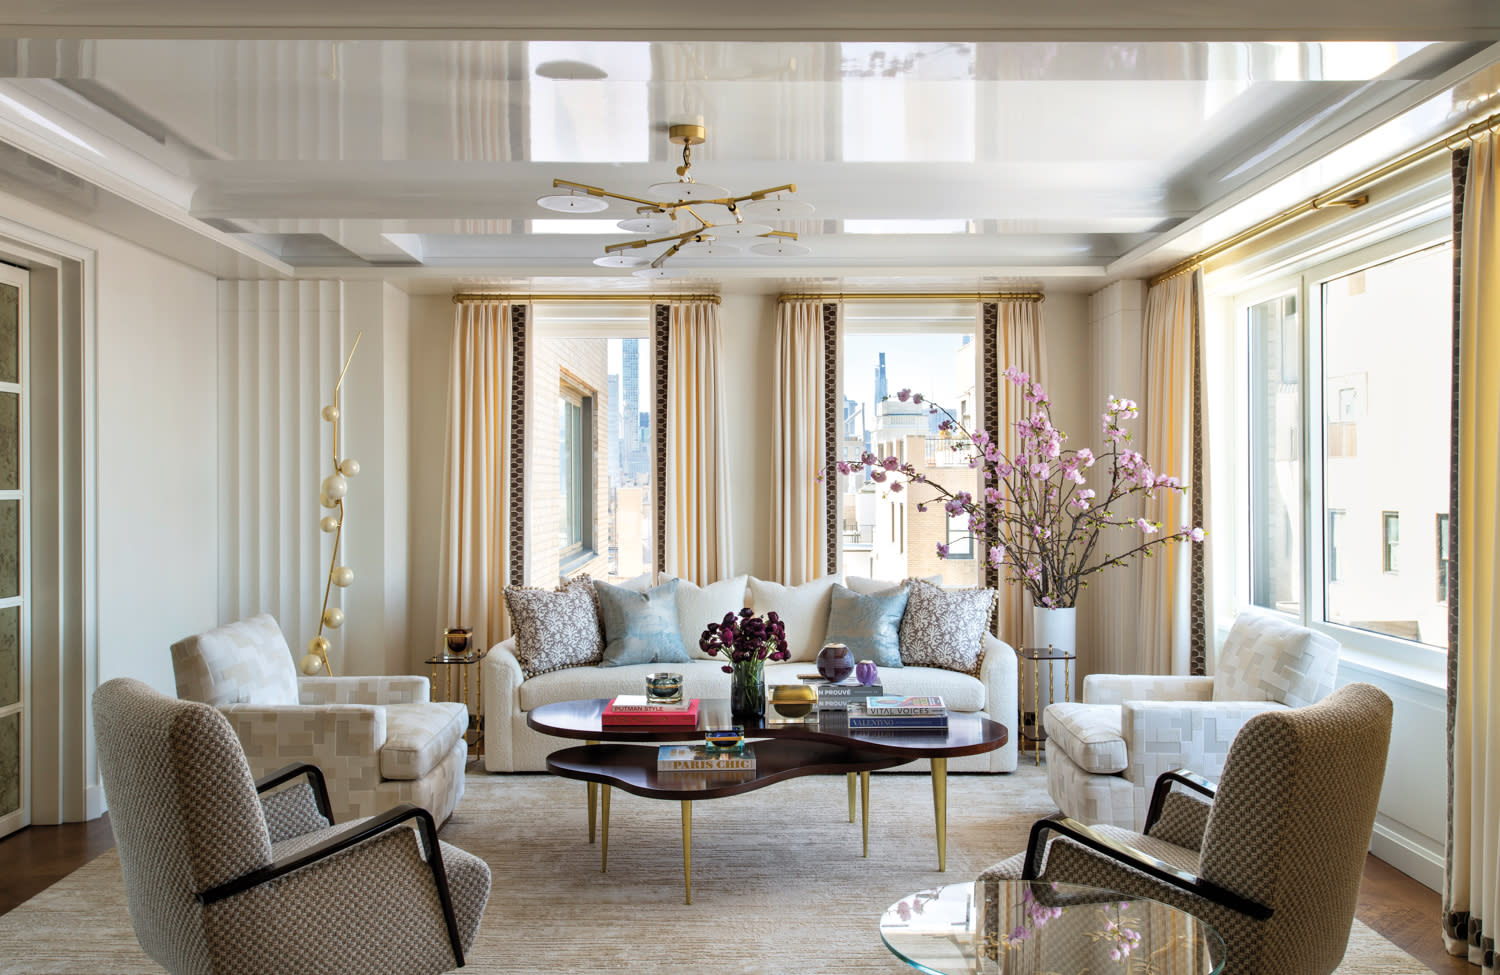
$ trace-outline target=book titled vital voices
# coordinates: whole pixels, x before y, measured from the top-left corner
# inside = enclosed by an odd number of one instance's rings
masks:
[[[753,744],[737,750],[711,750],[702,745],[679,745],[663,745],[659,747],[657,767],[658,771],[696,771],[711,772],[734,771],[750,771],[755,769],[755,757]]]
[[[948,716],[946,710],[934,713],[882,715],[873,713],[861,702],[851,702],[848,709],[848,727],[852,730],[891,729],[901,729],[913,731],[935,731],[946,730],[948,726]]]

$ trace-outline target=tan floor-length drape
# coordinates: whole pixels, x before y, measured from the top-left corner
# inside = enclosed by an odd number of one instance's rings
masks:
[[[1449,702],[1451,729],[1450,780],[1450,834],[1444,902],[1444,938],[1449,951],[1494,970],[1494,938],[1500,926],[1500,738],[1493,729],[1500,716],[1500,574],[1500,362],[1500,268],[1500,165],[1493,132],[1476,138],[1470,146],[1461,217],[1458,302],[1459,368],[1457,552],[1457,644],[1450,649]]]
[[[822,471],[825,455],[823,413],[825,390],[822,308],[821,300],[780,301],[776,329],[777,356],[772,413],[773,458],[771,483],[773,536],[772,565],[782,584],[797,585],[825,574],[827,562],[826,517],[823,486],[832,473]]]
[[[506,488],[510,454],[511,329],[510,306],[497,300],[457,303],[450,358],[438,607],[441,626],[471,626],[474,647],[487,650],[510,635],[502,594],[508,579],[508,512]]]
[[[1040,300],[1004,300],[997,303],[996,346],[999,373],[994,381],[996,388],[988,394],[998,398],[998,429],[990,432],[1009,458],[1019,453],[1019,437],[1014,428],[1015,422],[1030,416],[1035,407],[1025,401],[1023,389],[1004,378],[1005,369],[1013,365],[1047,387],[1047,359]],[[1006,580],[1002,574],[998,583],[997,636],[1016,649],[1030,644],[1027,634],[1030,605],[1024,586]]]
[[[1206,464],[1194,475],[1194,375],[1201,375],[1195,355],[1201,354],[1201,326],[1203,310],[1203,280],[1201,268],[1160,281],[1147,291],[1143,335],[1145,396],[1140,400],[1140,450],[1156,473],[1177,476],[1194,491],[1207,493]],[[1143,674],[1189,674],[1192,636],[1190,567],[1192,559],[1189,543],[1158,546],[1152,559],[1141,559],[1140,605],[1137,620],[1136,660],[1125,672]],[[1160,490],[1143,504],[1143,515],[1148,521],[1159,522],[1163,533],[1176,531],[1193,521],[1189,495]]]
[[[705,301],[673,302],[669,307],[666,437],[667,441],[665,566],[670,573],[705,586],[731,575],[732,565],[730,509],[722,336],[718,304]]]

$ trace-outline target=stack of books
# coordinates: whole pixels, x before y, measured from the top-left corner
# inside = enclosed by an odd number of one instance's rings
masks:
[[[601,724],[608,726],[639,725],[643,726],[696,727],[699,714],[699,699],[694,698],[671,704],[664,704],[648,701],[645,695],[618,695],[601,712]]]
[[[882,686],[878,683],[870,685],[862,685],[852,676],[836,683],[821,679],[803,679],[814,686],[818,696],[817,711],[845,711],[851,702],[863,701],[884,694]]]
[[[948,726],[948,714],[942,698],[938,696],[875,696],[862,701],[851,702],[848,708],[848,725],[851,730],[890,729],[921,731],[945,731]]]
[[[734,750],[710,749],[704,745],[694,744],[677,744],[659,746],[657,768],[659,772],[703,772],[708,773],[753,771],[756,765],[754,746],[748,745]]]

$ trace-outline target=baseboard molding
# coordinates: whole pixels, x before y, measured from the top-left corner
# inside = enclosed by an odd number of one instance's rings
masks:
[[[1441,851],[1431,851],[1400,835],[1387,827],[1377,823],[1373,829],[1370,847],[1370,853],[1433,890],[1438,891],[1442,889],[1445,861]]]

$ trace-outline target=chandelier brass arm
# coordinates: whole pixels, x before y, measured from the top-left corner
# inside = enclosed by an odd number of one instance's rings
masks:
[[[664,214],[677,209],[687,209],[694,205],[720,205],[737,212],[738,204],[749,201],[759,201],[781,192],[796,192],[797,186],[793,183],[759,190],[739,196],[670,201],[656,201],[614,192],[586,184],[555,178],[552,187],[584,191],[587,195],[616,199],[641,205],[642,212],[649,210]]]

